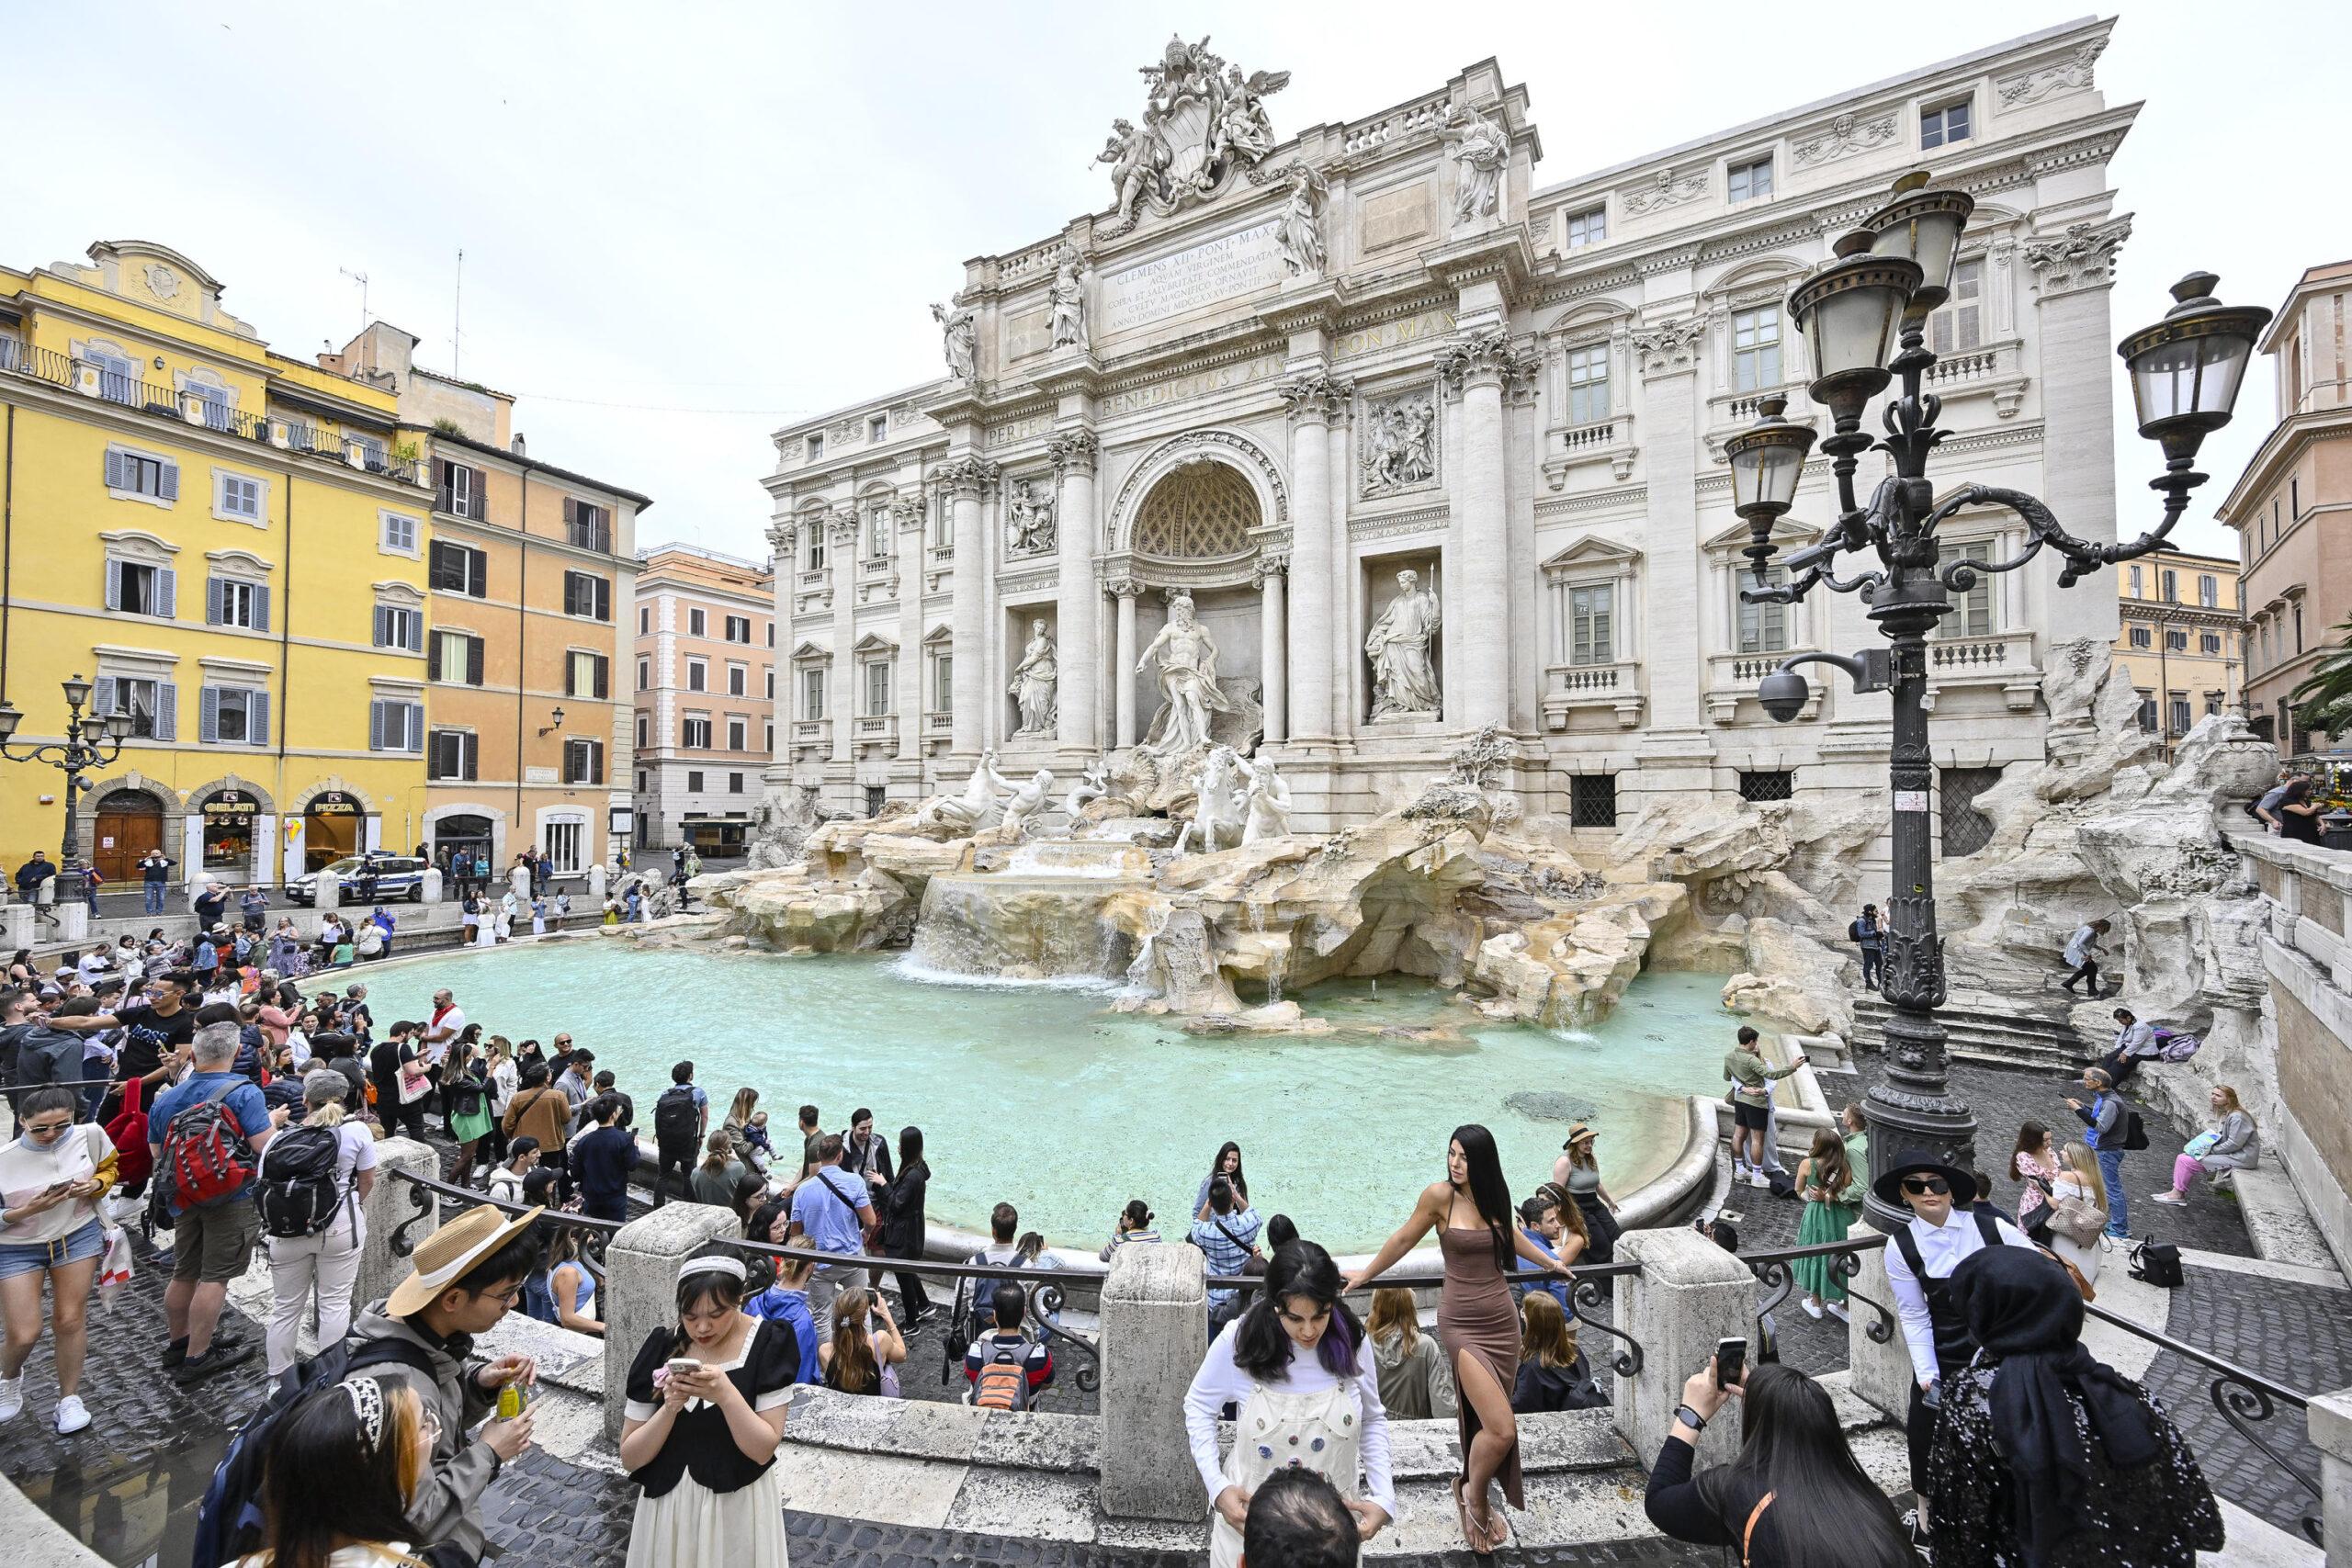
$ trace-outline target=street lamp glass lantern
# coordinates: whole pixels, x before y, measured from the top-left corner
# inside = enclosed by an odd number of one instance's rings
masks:
[[[2272,314],[2263,307],[2223,307],[2211,294],[2219,278],[2211,273],[2193,273],[2172,288],[2177,305],[2160,322],[2128,336],[2118,347],[2129,368],[2140,434],[2161,444],[2168,458],[2186,467],[2207,434],[2227,424],[2260,334]]]
[[[1895,182],[1894,199],[1866,220],[1864,226],[1871,234],[1870,252],[1876,256],[1907,259],[1921,267],[1922,280],[1909,301],[1913,315],[1919,318],[1947,300],[1961,235],[1974,207],[1973,197],[1962,191],[1925,189],[1927,172],[1917,170]]]
[[[127,711],[119,711],[106,716],[104,722],[106,732],[110,739],[119,743],[128,740],[131,736],[134,724],[134,716]]]
[[[1787,402],[1783,398],[1767,398],[1758,402],[1758,423],[1730,436],[1724,445],[1730,468],[1735,511],[1752,524],[1770,521],[1786,513],[1792,505],[1806,457],[1815,440],[1815,432],[1810,425],[1790,422],[1781,417]]]
[[[1843,428],[1859,422],[1863,407],[1892,378],[1886,363],[1905,303],[1921,285],[1920,265],[1905,257],[1853,254],[1829,264],[1792,292],[1789,304],[1811,351],[1816,378],[1808,390],[1815,400],[1831,409]]]
[[[22,715],[12,704],[0,702],[0,742],[5,742],[12,737],[21,721]]]
[[[77,674],[62,682],[64,696],[71,709],[79,709],[85,705],[94,688],[91,682]]]

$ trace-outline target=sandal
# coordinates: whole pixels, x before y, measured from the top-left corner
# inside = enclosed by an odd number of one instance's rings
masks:
[[[1481,1537],[1473,1525],[1464,1494],[1464,1478],[1457,1476],[1452,1483],[1452,1492],[1456,1506],[1458,1522],[1466,1547],[1475,1553],[1485,1554],[1486,1549],[1480,1544]]]

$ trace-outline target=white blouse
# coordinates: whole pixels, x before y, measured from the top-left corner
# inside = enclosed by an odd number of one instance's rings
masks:
[[[1346,1383],[1358,1403],[1362,1425],[1359,1442],[1365,1480],[1365,1495],[1395,1519],[1396,1511],[1391,1472],[1390,1437],[1368,1341],[1356,1348],[1360,1372],[1354,1379],[1340,1378],[1325,1368],[1318,1355],[1301,1355],[1294,1344],[1282,1387],[1310,1393]],[[1227,1484],[1217,1444],[1218,1416],[1225,1404],[1244,1404],[1259,1383],[1234,1364],[1232,1345],[1238,1321],[1221,1330],[1189,1387],[1184,1406],[1189,1447],[1212,1504]]]

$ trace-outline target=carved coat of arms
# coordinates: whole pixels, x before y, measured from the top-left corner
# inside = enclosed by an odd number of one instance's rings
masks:
[[[1172,37],[1159,64],[1139,69],[1150,85],[1140,127],[1121,118],[1095,162],[1111,164],[1116,217],[1096,233],[1113,235],[1133,228],[1142,207],[1164,216],[1214,196],[1237,168],[1254,168],[1272,149],[1275,139],[1262,100],[1288,85],[1289,72],[1244,73],[1210,51],[1205,36],[1197,44]]]

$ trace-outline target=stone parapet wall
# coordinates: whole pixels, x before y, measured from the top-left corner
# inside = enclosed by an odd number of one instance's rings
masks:
[[[2352,903],[2352,855],[2246,831],[2229,836],[2263,893],[2269,921],[2260,945],[2270,993],[2264,1012],[2264,1035],[2275,1054],[2278,1110],[2265,1140],[2290,1177],[2338,1265],[2352,1270],[2352,1124],[2343,1111],[2352,1100],[2352,946],[2341,934]]]

